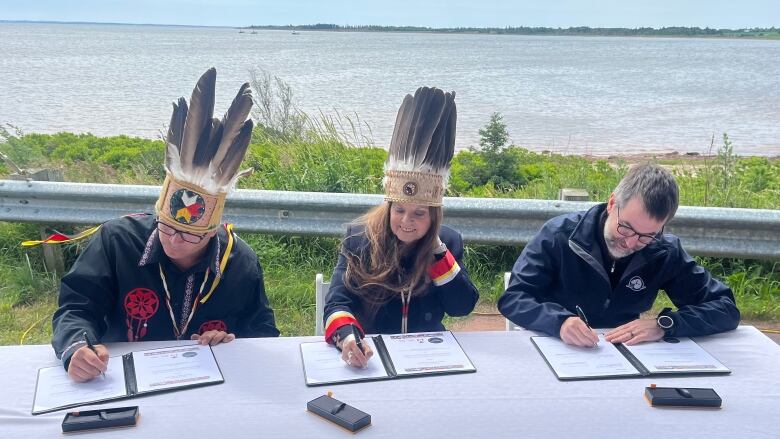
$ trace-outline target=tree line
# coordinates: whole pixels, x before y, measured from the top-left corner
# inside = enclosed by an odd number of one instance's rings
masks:
[[[448,33],[501,34],[520,35],[579,36],[677,36],[710,37],[780,37],[780,29],[775,27],[767,28],[750,28],[738,29],[687,27],[674,26],[657,28],[649,27],[625,28],[618,27],[608,28],[581,26],[564,28],[558,27],[529,27],[525,26],[513,27],[456,27],[440,28],[416,26],[396,26],[362,25],[348,26],[325,23],[303,25],[266,25],[250,26],[249,29],[277,30],[348,31],[383,32],[415,32]]]

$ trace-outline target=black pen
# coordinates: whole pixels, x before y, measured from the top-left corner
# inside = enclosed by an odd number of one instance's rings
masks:
[[[365,351],[363,347],[362,340],[360,334],[360,332],[355,325],[352,325],[352,328],[353,334],[355,338],[356,344],[361,353],[365,354]]]
[[[585,323],[588,328],[592,330],[592,329],[583,311],[579,305],[575,305],[575,309],[579,318]]]
[[[578,316],[586,325],[591,331],[593,330],[588,321],[583,311],[579,305],[575,305],[575,309],[578,315]],[[598,343],[595,343],[594,346],[595,347]]]
[[[85,341],[89,349],[93,351],[97,356],[98,354],[88,335],[87,331],[84,331],[83,334],[84,341]],[[101,371],[101,375],[105,380],[105,373]]]

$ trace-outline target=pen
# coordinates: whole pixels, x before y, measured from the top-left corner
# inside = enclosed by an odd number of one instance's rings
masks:
[[[96,350],[89,337],[87,331],[84,331],[83,336],[84,340],[87,344],[88,348],[93,351],[96,355],[98,355]],[[101,371],[101,375],[105,380],[105,373]]]
[[[592,330],[592,329],[583,311],[579,305],[575,305],[575,309],[579,318],[585,323],[588,328]]]
[[[356,326],[352,325],[352,328],[356,343],[357,346],[360,351],[365,354],[365,351],[363,347],[362,340],[360,335],[360,331],[358,330]]]
[[[591,331],[593,330],[588,321],[583,311],[579,305],[575,305],[575,309],[578,315],[578,316],[586,325]],[[594,343],[594,347],[596,347],[598,343],[596,343],[598,342]]]

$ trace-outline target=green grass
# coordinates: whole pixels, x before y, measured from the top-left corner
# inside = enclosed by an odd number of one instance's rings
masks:
[[[277,326],[282,336],[313,335],[315,330],[315,299],[314,280],[317,269],[306,267],[291,275],[289,271],[279,272],[265,271],[265,283],[270,302],[274,310]]]
[[[4,281],[0,289],[0,344],[39,343],[48,343],[51,338],[51,316],[56,308],[56,294],[58,282],[56,276],[43,272],[31,270],[31,266],[19,265],[11,266],[3,264],[0,268],[0,276]]]
[[[50,342],[52,330],[51,319],[53,313],[56,308],[56,298],[52,293],[40,298],[32,305],[13,306],[4,300],[0,300],[0,326],[3,330],[0,334],[0,345],[27,344],[46,344]]]
[[[555,199],[560,187],[574,187],[587,189],[592,200],[605,200],[628,166],[622,159],[608,160],[534,153],[512,146],[490,156],[475,151],[461,151],[453,161],[449,196]],[[240,182],[242,188],[302,191],[381,193],[382,164],[387,153],[381,148],[353,148],[329,136],[279,141],[270,140],[260,132],[254,139],[244,165],[256,168],[256,173]],[[0,131],[0,150],[24,167],[56,167],[62,170],[66,181],[114,183],[161,184],[162,176],[161,142],[122,136],[102,138],[87,134],[21,135]],[[329,279],[337,257],[339,240],[335,238],[241,234],[242,238],[256,251],[265,270],[266,289],[280,330],[284,336],[314,334],[314,275],[320,271]],[[38,225],[0,223],[0,344],[49,343],[51,331],[51,317],[56,305],[58,278],[45,270],[39,248],[24,250],[18,243],[40,236]],[[681,205],[780,209],[780,160],[755,157],[737,158],[726,136],[717,156],[705,158],[659,158],[654,160],[673,170],[681,188]],[[780,264],[764,261],[701,257],[702,265],[733,288],[744,318],[759,320],[780,320]],[[503,272],[510,270],[522,247],[470,245],[465,250],[465,265],[481,294],[481,302],[493,307],[503,291]],[[66,266],[71,266],[82,246],[64,247]],[[668,305],[668,299],[661,295],[655,309]],[[0,180],[11,172],[0,163]]]

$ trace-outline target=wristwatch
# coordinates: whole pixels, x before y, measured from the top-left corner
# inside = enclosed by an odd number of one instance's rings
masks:
[[[669,336],[673,333],[675,325],[675,320],[668,314],[673,310],[670,308],[664,308],[659,314],[656,320],[657,324],[660,328],[664,330],[665,336]]]

